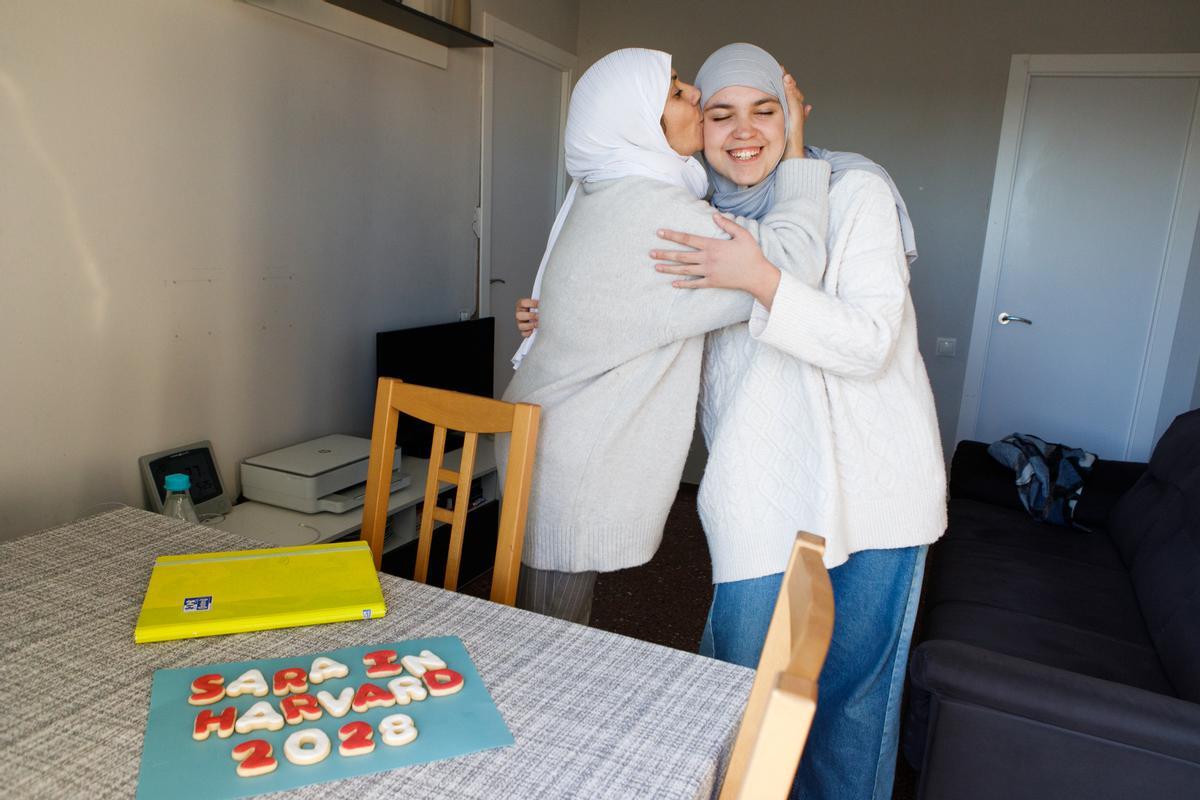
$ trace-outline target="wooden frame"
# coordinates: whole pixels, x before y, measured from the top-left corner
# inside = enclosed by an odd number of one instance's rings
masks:
[[[421,519],[414,579],[424,583],[427,577],[434,522],[451,524],[451,536],[444,587],[449,590],[456,590],[478,438],[481,433],[511,433],[506,479],[503,487],[491,595],[492,602],[515,605],[540,411],[540,406],[522,403],[512,404],[497,400],[410,384],[387,377],[378,380],[361,538],[370,544],[377,570],[381,564],[399,413],[405,413],[435,426]],[[458,472],[443,468],[447,430],[461,431],[466,435]],[[438,508],[437,501],[443,482],[456,486],[454,510]]]
[[[558,160],[556,186],[556,209],[563,201],[567,188],[565,166],[565,129],[571,89],[577,64],[575,56],[521,30],[484,11],[482,18],[482,35],[498,46],[506,47],[559,70],[561,74],[560,114],[558,136]],[[479,238],[479,280],[477,288],[479,317],[490,316],[491,270],[490,258],[493,198],[492,173],[492,153],[494,109],[494,52],[490,48],[483,53],[483,78],[481,125],[481,168],[477,234]]]
[[[819,674],[826,658],[833,631],[834,607],[831,583],[822,559],[825,539],[802,531],[797,538],[789,561],[721,791],[720,800],[786,798],[790,790],[816,709]]]
[[[955,440],[975,439],[996,300],[1004,261],[1004,244],[1007,234],[1030,80],[1039,76],[1155,76],[1200,77],[1200,54],[1023,55],[1012,56],[971,336]],[[1164,397],[1180,307],[1200,209],[1200,143],[1193,139],[1188,145],[1177,203],[1160,274],[1156,301],[1132,419],[1122,458],[1146,461],[1152,448]],[[1200,101],[1193,116],[1193,132],[1200,131]]]

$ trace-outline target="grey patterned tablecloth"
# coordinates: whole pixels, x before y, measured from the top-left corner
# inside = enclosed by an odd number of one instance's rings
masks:
[[[131,636],[156,555],[253,547],[255,543],[219,530],[189,525],[134,509],[121,509],[0,544],[0,795],[7,797],[130,797],[135,791],[152,676],[154,669],[292,655],[400,639],[455,635],[461,637],[515,738],[515,746],[393,771],[307,787],[286,794],[297,797],[416,798],[694,798],[714,795],[753,676],[750,670],[384,575],[380,577],[389,612],[384,619],[136,646]],[[113,668],[92,673],[95,683],[77,684],[71,667],[79,659]]]

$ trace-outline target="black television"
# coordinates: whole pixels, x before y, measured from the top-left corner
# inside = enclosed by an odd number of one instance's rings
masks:
[[[376,333],[376,377],[394,377],[410,383],[488,397],[493,397],[494,341],[495,322],[493,317]],[[432,444],[432,426],[402,414],[399,421],[397,444],[405,455],[428,458]],[[447,440],[447,451],[462,446],[462,435],[451,434]]]

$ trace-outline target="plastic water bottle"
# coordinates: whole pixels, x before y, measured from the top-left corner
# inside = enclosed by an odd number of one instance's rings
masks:
[[[199,520],[190,496],[190,475],[179,473],[166,475],[163,483],[167,493],[163,503],[162,514],[169,518],[178,519],[197,524]]]

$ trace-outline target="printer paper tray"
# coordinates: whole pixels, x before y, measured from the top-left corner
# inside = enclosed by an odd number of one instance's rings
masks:
[[[320,498],[318,502],[319,510],[334,513],[344,513],[363,506],[365,500],[366,482]],[[390,491],[394,492],[411,485],[411,476],[407,474],[394,475]]]

